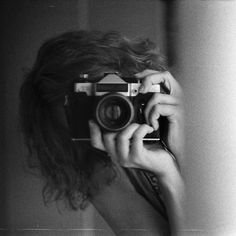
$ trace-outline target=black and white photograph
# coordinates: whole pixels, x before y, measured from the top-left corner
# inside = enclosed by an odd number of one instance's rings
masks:
[[[236,0],[230,0],[0,0],[0,63],[0,161],[0,236],[236,236]]]

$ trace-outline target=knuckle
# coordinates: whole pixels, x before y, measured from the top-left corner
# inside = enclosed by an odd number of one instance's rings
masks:
[[[104,141],[110,141],[114,139],[115,135],[112,133],[104,133],[103,136]]]
[[[153,113],[158,113],[159,111],[160,104],[159,106],[159,104],[155,104],[153,107]]]

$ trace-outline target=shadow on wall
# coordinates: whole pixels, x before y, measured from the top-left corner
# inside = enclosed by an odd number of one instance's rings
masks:
[[[5,79],[7,63],[3,55],[4,49],[3,39],[1,36],[0,51],[0,56],[1,54],[0,61],[0,76],[1,74],[0,81],[0,134],[1,132],[0,139],[0,228],[2,228],[6,226],[7,213],[7,207],[6,203],[7,195],[7,186],[6,163],[6,141],[7,143],[6,136],[6,112],[7,108],[6,97],[6,81]],[[0,25],[1,35],[5,35],[6,30],[5,29],[3,21],[7,19],[5,19],[4,14],[0,14]]]

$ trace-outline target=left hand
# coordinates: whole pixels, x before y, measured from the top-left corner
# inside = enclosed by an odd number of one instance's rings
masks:
[[[173,153],[179,164],[183,161],[184,157],[184,142],[185,144],[184,135],[184,116],[183,93],[181,87],[171,74],[167,71],[163,72],[147,69],[140,73],[136,74],[137,78],[142,80],[142,84],[140,88],[140,93],[148,93],[152,85],[157,84],[163,83],[165,87],[169,90],[169,94],[158,93],[154,93],[154,94],[147,104],[144,112],[145,114],[146,122],[152,126],[156,130],[159,128],[158,119],[161,115],[162,116],[166,117],[168,121],[168,130],[166,144],[170,151]]]

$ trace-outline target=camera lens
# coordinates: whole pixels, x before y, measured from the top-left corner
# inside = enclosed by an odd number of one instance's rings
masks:
[[[98,103],[95,110],[95,117],[99,125],[104,129],[111,132],[115,132],[120,131],[126,127],[132,122],[134,115],[134,109],[132,104],[128,98],[120,94],[116,93],[111,93],[109,94],[104,96]]]

